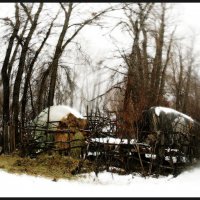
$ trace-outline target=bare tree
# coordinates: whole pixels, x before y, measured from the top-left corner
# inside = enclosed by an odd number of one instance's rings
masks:
[[[131,36],[132,40],[132,44],[131,53],[127,54],[122,54],[122,57],[127,66],[127,74],[124,79],[125,83],[124,88],[125,89],[124,93],[124,97],[123,108],[121,114],[122,122],[126,130],[127,136],[128,138],[135,132],[133,129],[133,121],[137,121],[139,110],[143,108],[146,103],[141,101],[144,96],[146,92],[145,89],[146,89],[149,77],[148,76],[148,67],[147,62],[148,64],[147,41],[147,35],[146,24],[150,13],[153,7],[153,3],[145,3],[143,4],[140,3],[136,4],[125,4],[124,8],[123,8],[127,21],[123,21],[122,23],[126,28]],[[144,37],[143,44],[141,47],[141,33]],[[147,80],[144,79],[147,78]]]
[[[63,10],[65,14],[65,19],[64,24],[57,43],[55,51],[50,67],[50,83],[48,99],[48,106],[54,105],[53,104],[54,96],[55,92],[56,82],[58,68],[59,60],[64,50],[86,25],[88,25],[92,24],[95,20],[99,20],[99,17],[105,13],[113,9],[109,8],[105,9],[104,10],[97,13],[93,13],[90,15],[92,16],[87,19],[79,23],[73,24],[70,25],[70,18],[72,14],[73,8],[74,10],[73,3],[69,3],[66,8],[64,4],[60,3],[61,7]],[[65,38],[66,33],[68,32],[71,27],[75,27],[74,26],[76,27],[74,32],[71,35],[71,36],[66,39]]]
[[[25,120],[26,106],[27,102],[27,98],[28,86],[29,88],[31,84],[30,83],[32,73],[33,69],[33,68],[38,57],[46,42],[48,38],[51,33],[51,32],[54,22],[56,19],[58,15],[59,14],[57,14],[50,24],[48,31],[47,31],[45,36],[39,47],[36,51],[31,61],[29,66],[28,67],[28,71],[25,80],[23,93],[21,102],[22,102],[21,110],[21,114],[22,126],[24,125]],[[33,116],[37,115],[36,114],[35,112],[36,112],[34,108],[32,106],[33,112]],[[33,19],[31,18],[33,17],[29,16],[30,19]]]
[[[175,108],[180,111],[186,113],[190,114],[190,108],[189,103],[190,105],[190,99],[191,95],[194,91],[191,86],[192,82],[192,77],[195,72],[196,69],[195,64],[196,60],[194,52],[194,40],[190,45],[190,47],[186,47],[188,46],[182,44],[179,40],[174,47],[173,50],[173,59],[171,59],[172,74],[171,75],[172,82],[171,87],[171,91],[175,98]]]
[[[19,62],[18,68],[15,80],[13,92],[13,101],[12,105],[13,111],[13,115],[15,126],[15,132],[17,145],[21,140],[22,142],[22,137],[23,136],[19,135],[18,129],[18,125],[19,119],[18,120],[19,110],[19,103],[20,87],[25,64],[26,56],[29,46],[29,44],[33,35],[33,34],[36,29],[38,22],[39,17],[42,10],[43,4],[44,3],[40,3],[40,4],[32,22],[31,21],[31,26],[26,38],[25,39],[22,48],[20,57]]]
[[[121,86],[123,99],[123,105],[119,105],[121,112],[119,109],[119,115],[124,126],[124,130],[121,131],[130,136],[137,135],[137,130],[133,130],[138,126],[135,124],[141,117],[142,110],[147,109],[151,106],[162,105],[167,105],[168,103],[165,97],[165,92],[167,72],[170,65],[170,61],[172,54],[172,47],[174,40],[175,28],[172,32],[168,33],[168,13],[169,9],[166,3],[161,3],[157,4],[151,3],[127,3],[122,5],[122,11],[124,12],[124,16],[117,24],[115,28],[119,26],[130,36],[131,46],[129,51],[119,48],[119,53],[124,62],[124,64],[127,68],[127,73],[125,73]],[[114,71],[120,72],[120,66]]]
[[[15,5],[15,25],[11,20],[10,22],[13,27],[13,31],[9,40],[9,41],[6,53],[4,60],[2,69],[1,74],[2,74],[3,90],[3,130],[4,136],[3,134],[4,148],[4,152],[7,153],[9,152],[8,142],[9,138],[7,127],[8,123],[10,119],[10,115],[9,110],[10,110],[9,106],[10,98],[10,82],[9,63],[13,47],[14,41],[18,33],[20,27],[19,12],[19,7],[17,2]]]

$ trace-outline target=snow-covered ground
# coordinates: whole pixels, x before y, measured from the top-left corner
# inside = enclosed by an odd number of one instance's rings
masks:
[[[0,169],[0,197],[200,197],[200,166],[193,168],[193,170],[184,172],[175,178],[171,175],[167,177],[161,176],[159,178],[149,177],[142,177],[138,174],[122,175],[106,172],[100,172],[96,178],[95,173],[85,174],[86,175],[75,180],[66,180],[62,179],[55,181],[46,178],[23,175],[10,174]],[[72,108],[63,105],[59,105],[51,108],[50,116],[50,120],[54,121],[59,120],[69,114],[70,112],[81,118],[83,116]],[[43,112],[44,115],[40,116],[45,122],[47,118],[47,112]],[[109,139],[106,138],[106,142],[114,142]],[[115,139],[115,142],[123,142]],[[158,114],[161,110],[157,110]]]
[[[24,175],[20,175],[10,174],[4,171],[0,170],[0,197],[200,197],[200,168],[197,167],[192,170],[187,171],[175,178],[171,176],[166,177],[160,176],[159,178],[147,177],[146,178],[136,174],[132,175],[119,175],[107,172],[99,173],[97,178],[94,173],[86,174],[84,178],[80,178],[76,181],[68,180],[61,179],[56,182],[50,179],[43,178]]]

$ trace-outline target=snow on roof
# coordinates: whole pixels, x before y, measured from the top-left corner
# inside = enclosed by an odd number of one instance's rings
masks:
[[[158,106],[159,107],[155,107],[155,112],[157,116],[159,116],[161,111],[167,113],[173,113],[177,115],[181,116],[188,119],[189,120],[193,122],[194,120],[189,116],[173,109],[171,108],[164,107]]]
[[[54,106],[51,106],[50,108],[49,117],[49,121],[59,121],[64,117],[65,117],[69,114],[71,113],[78,118],[83,118],[81,119],[85,118],[75,109],[66,105],[58,105]],[[40,122],[47,122],[48,118],[48,108],[44,109],[37,117],[36,120]]]

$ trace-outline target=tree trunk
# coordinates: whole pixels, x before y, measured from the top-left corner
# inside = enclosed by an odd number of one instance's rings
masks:
[[[188,98],[190,90],[191,79],[192,67],[192,63],[191,61],[187,74],[187,79],[185,93],[184,97],[183,110],[181,110],[185,113],[187,113],[188,102],[189,98]]]
[[[64,38],[68,29],[70,16],[71,16],[72,8],[73,3],[70,3],[68,9],[68,13],[65,9],[61,3],[61,6],[65,13],[65,19],[63,27],[58,40],[52,63],[50,66],[50,84],[49,91],[48,102],[48,106],[52,106],[53,104],[54,97],[56,84],[57,75],[58,63],[60,58],[62,54],[64,49],[62,48],[63,44]]]
[[[19,122],[18,118],[19,112],[19,99],[21,82],[25,64],[26,56],[28,49],[29,44],[33,34],[36,28],[38,19],[41,12],[42,11],[43,3],[40,3],[39,7],[36,14],[35,15],[34,20],[31,26],[30,30],[22,48],[21,54],[19,62],[19,65],[15,81],[14,85],[13,94],[13,115],[15,127],[16,143],[16,145],[20,143],[22,140],[22,136],[19,132],[18,134],[18,126]]]
[[[10,99],[10,79],[9,66],[9,62],[13,46],[14,42],[15,39],[19,30],[20,25],[19,16],[19,8],[17,2],[15,5],[15,15],[16,23],[12,34],[10,38],[8,46],[2,68],[1,75],[2,73],[3,89],[3,145],[4,143],[3,148],[4,153],[9,153],[9,148],[10,150],[9,143],[9,135],[7,127],[10,119],[10,109],[9,105]]]
[[[24,85],[24,89],[22,99],[21,117],[22,121],[22,126],[24,126],[25,119],[25,115],[27,100],[27,96],[28,88],[31,78],[32,71],[35,63],[43,47],[51,32],[51,28],[52,30],[54,20],[53,20],[50,26],[48,31],[47,32],[45,37],[40,46],[36,52],[35,55],[30,64],[27,74]],[[34,109],[33,112],[35,113]],[[35,115],[34,113],[33,117]]]
[[[152,98],[151,98],[155,105],[158,105],[160,102],[160,97],[159,90],[160,86],[161,76],[163,65],[162,56],[164,41],[165,23],[165,5],[162,6],[162,11],[161,22],[159,30],[158,35],[156,38],[156,52],[154,60],[153,68],[155,68],[154,75],[152,81],[153,82],[152,87]]]

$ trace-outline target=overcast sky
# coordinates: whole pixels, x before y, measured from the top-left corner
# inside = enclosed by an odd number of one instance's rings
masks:
[[[185,37],[190,37],[193,33],[194,32],[195,33],[197,38],[195,39],[198,41],[195,45],[199,46],[198,49],[200,49],[200,22],[199,24],[200,16],[200,3],[176,3],[173,5],[175,5],[173,13],[174,17],[176,18],[175,21],[177,21],[177,32],[181,34]],[[99,54],[97,51],[98,51],[102,54],[106,47],[108,47],[108,40],[105,39],[101,34],[96,31],[98,30],[94,28],[93,31],[87,32],[86,38],[85,39],[86,41],[90,40],[91,41],[90,46],[94,55]],[[15,3],[0,3],[0,17],[11,16],[13,12],[14,4]],[[98,7],[102,5],[106,3],[95,3],[95,6]],[[53,8],[54,6],[55,8],[55,3],[48,3],[50,7],[51,4]],[[98,35],[99,39],[97,41],[96,38]],[[97,47],[98,44],[98,49]]]
[[[174,7],[170,14],[175,23],[177,24],[176,33],[185,39],[184,41],[190,45],[192,37],[195,38],[194,49],[200,51],[200,22],[199,24],[200,18],[200,3],[174,3]],[[78,37],[83,47],[91,57],[91,59],[94,63],[93,64],[95,68],[97,63],[101,60],[105,60],[105,57],[108,57],[112,50],[114,50],[114,46],[108,34],[104,36],[106,30],[102,31],[98,28],[94,26],[90,27],[88,26],[83,29]],[[14,7],[14,3],[0,3],[0,17],[13,16]],[[119,30],[119,35],[116,37],[120,38],[117,44],[122,43],[125,48],[127,46],[123,44],[130,44],[126,37]],[[94,3],[95,8],[99,9],[108,3]],[[48,6],[55,9],[57,3],[48,3]],[[109,66],[114,66],[117,61],[112,59],[109,64]],[[95,77],[93,73],[89,78],[88,75],[89,84]],[[86,69],[83,73],[78,73],[85,77]],[[106,78],[107,80],[106,73],[102,72],[105,80]],[[109,19],[111,23],[113,22],[112,19]],[[0,32],[2,30],[0,26]],[[4,59],[2,57],[0,60]],[[91,76],[91,81],[89,79]],[[82,83],[81,81],[78,82]],[[96,76],[99,77],[99,75]],[[86,66],[81,66],[84,67]],[[105,87],[100,87],[103,88]],[[89,6],[88,7],[89,10]]]

